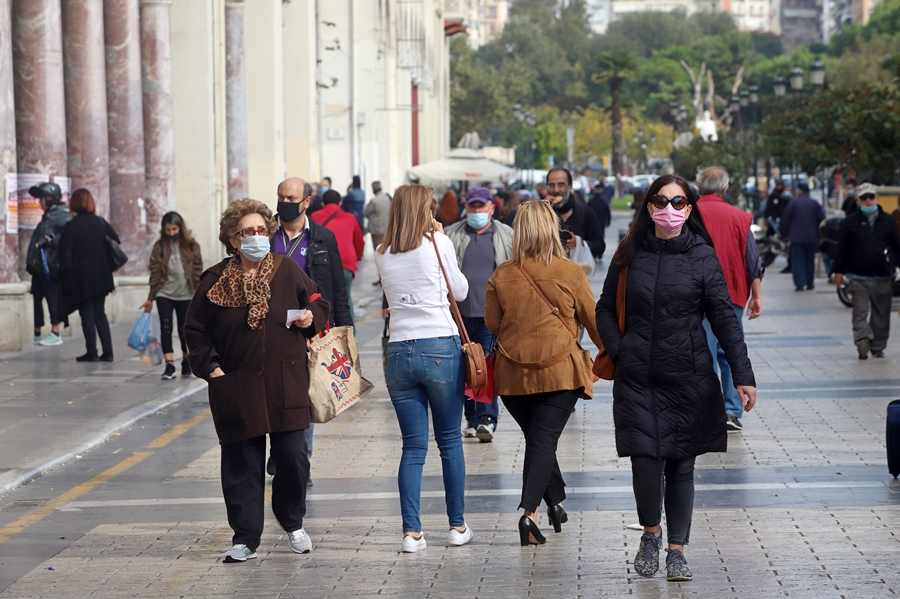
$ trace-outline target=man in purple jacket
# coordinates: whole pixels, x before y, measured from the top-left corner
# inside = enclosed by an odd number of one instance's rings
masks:
[[[821,204],[809,196],[809,186],[805,183],[798,183],[799,194],[784,208],[779,229],[781,235],[790,241],[792,273],[796,291],[810,290],[814,289],[815,263],[815,256],[819,239],[818,226],[825,217],[825,213]]]

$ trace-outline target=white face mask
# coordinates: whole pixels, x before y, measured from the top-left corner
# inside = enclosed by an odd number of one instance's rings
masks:
[[[268,237],[255,235],[250,237],[242,238],[240,251],[242,255],[252,262],[259,262],[263,260],[270,251],[270,243]]]

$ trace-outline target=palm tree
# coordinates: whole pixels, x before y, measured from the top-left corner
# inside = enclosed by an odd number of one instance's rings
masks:
[[[623,157],[622,153],[623,145],[622,132],[621,97],[622,86],[625,80],[636,75],[636,64],[634,58],[625,50],[618,49],[600,52],[597,57],[597,70],[593,76],[593,82],[598,83],[605,83],[609,84],[611,96],[610,114],[612,134],[612,168],[615,175],[621,175],[623,171]],[[621,184],[619,177],[615,177],[615,197],[621,197]]]

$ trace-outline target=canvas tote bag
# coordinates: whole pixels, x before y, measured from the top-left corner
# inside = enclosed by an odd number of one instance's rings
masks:
[[[358,402],[373,389],[373,384],[361,375],[359,364],[359,356],[352,325],[327,329],[311,339],[308,344],[308,363],[310,386],[309,391],[311,411],[310,418],[312,423],[324,423],[328,422]]]

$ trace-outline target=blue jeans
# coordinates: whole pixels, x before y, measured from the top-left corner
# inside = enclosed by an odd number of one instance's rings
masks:
[[[815,257],[817,249],[817,244],[813,243],[808,243],[798,244],[792,243],[790,249],[792,271],[793,281],[796,287],[804,287],[812,288],[814,285],[815,267]]]
[[[490,352],[494,345],[496,338],[485,326],[484,318],[474,317],[463,317],[464,325],[472,342],[481,344],[486,355]],[[496,428],[499,416],[499,399],[496,395],[491,404],[483,403],[469,399],[465,400],[465,418],[476,426],[483,416],[490,417]]]
[[[445,499],[450,527],[464,525],[465,461],[459,427],[462,415],[465,378],[459,336],[443,338],[430,338],[388,343],[386,381],[390,397],[398,419],[403,439],[402,454],[398,475],[403,532],[418,532],[422,530],[419,515],[422,474],[427,452],[429,431],[428,410],[431,409],[435,440],[441,455]]]
[[[713,357],[713,367],[716,372],[721,371],[721,379],[726,413],[739,418],[743,415],[743,406],[734,385],[731,368],[727,361],[725,353],[712,331],[708,321],[704,316],[703,323],[710,351]],[[743,308],[732,304],[743,334],[743,326],[742,322]]]

